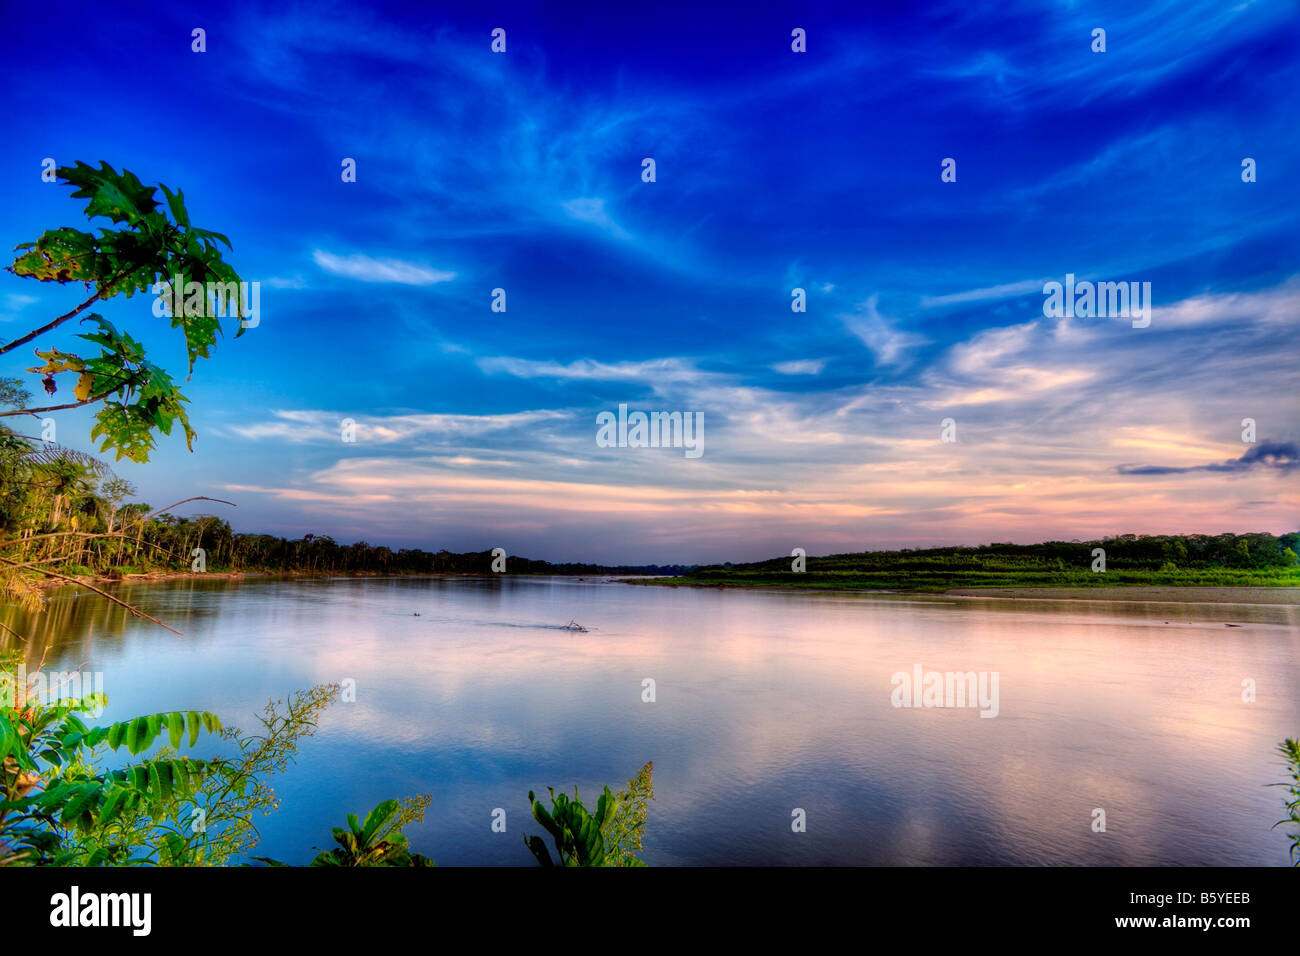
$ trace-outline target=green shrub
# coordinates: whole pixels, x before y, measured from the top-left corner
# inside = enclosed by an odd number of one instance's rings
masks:
[[[1288,738],[1276,748],[1286,761],[1291,777],[1291,783],[1271,784],[1286,788],[1291,799],[1285,802],[1287,817],[1277,822],[1273,827],[1292,826],[1296,828],[1286,834],[1291,843],[1290,854],[1292,865],[1300,867],[1300,740]]]

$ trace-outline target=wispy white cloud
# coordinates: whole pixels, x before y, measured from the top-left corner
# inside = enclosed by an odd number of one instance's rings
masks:
[[[927,342],[923,336],[900,329],[878,310],[878,295],[873,295],[853,312],[842,317],[849,330],[872,351],[878,363],[887,366],[902,364],[906,359],[906,353],[911,349]]]
[[[492,432],[531,426],[566,416],[559,411],[541,410],[492,415],[438,414],[364,415],[318,410],[273,410],[269,421],[224,426],[230,431],[248,440],[269,440],[295,442],[340,442],[345,420],[351,420],[355,426],[356,443],[390,444],[428,439],[459,440]]]
[[[304,277],[300,275],[293,276],[276,276],[261,280],[262,284],[270,288],[299,290],[307,287],[307,283]]]
[[[780,374],[787,375],[819,375],[826,364],[826,359],[806,359],[804,360],[792,360],[773,364],[771,368]]]
[[[1040,292],[1047,279],[1030,279],[951,294],[936,296],[924,296],[921,301],[921,305],[926,308],[1010,298]]]
[[[704,375],[689,362],[676,358],[611,363],[582,359],[565,364],[556,362],[499,356],[480,359],[478,364],[485,372],[506,374],[525,379],[544,378],[568,381],[637,381],[655,384],[698,381]]]
[[[39,298],[19,293],[9,293],[0,298],[0,322],[16,321],[20,314],[27,306],[37,303]]]
[[[572,219],[596,226],[619,239],[627,239],[632,238],[628,232],[612,220],[606,208],[606,201],[602,198],[576,198],[562,202],[563,211]]]
[[[1028,349],[1035,340],[1040,325],[1039,320],[1012,326],[988,328],[978,332],[966,341],[952,346],[948,352],[948,364],[951,369],[964,375],[977,376],[986,373],[1002,364],[1002,360],[1018,355]]]
[[[340,256],[317,248],[313,253],[313,259],[319,267],[330,273],[365,282],[425,286],[450,281],[456,277],[456,272],[440,270],[419,264],[392,258],[377,259],[363,254]]]
[[[1270,326],[1289,326],[1294,337],[1300,324],[1300,274],[1277,288],[1261,292],[1245,293],[1211,293],[1192,297],[1152,310],[1152,327],[1159,329],[1173,329],[1215,324],[1245,322]]]
[[[1032,0],[1002,5],[1004,14],[1031,27],[1015,36],[1002,36],[997,49],[957,56],[923,72],[953,81],[953,90],[963,98],[995,101],[1001,109],[1027,109],[1065,101],[1072,107],[1095,100],[1135,97],[1205,62],[1205,58],[1248,37],[1274,31],[1289,15],[1286,3],[1229,5],[1211,2],[1181,2],[1118,6],[1066,4],[1051,16],[1042,16],[1041,5]],[[965,16],[952,16],[941,43],[958,36],[967,42],[983,13],[971,7]],[[1092,31],[1099,26],[1106,30],[1108,53],[1091,53]],[[1054,50],[1050,69],[1044,67],[1044,50]],[[997,30],[996,24],[978,23],[985,30]],[[1115,58],[1124,57],[1124,68],[1116,68]]]

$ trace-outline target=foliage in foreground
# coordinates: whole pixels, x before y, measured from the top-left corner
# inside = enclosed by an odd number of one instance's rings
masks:
[[[542,866],[596,867],[645,866],[634,854],[641,849],[648,809],[647,802],[653,798],[653,762],[648,762],[628,783],[627,789],[615,795],[607,785],[598,799],[595,813],[590,812],[581,801],[576,786],[572,800],[548,787],[552,805],[549,810],[529,791],[532,816],[550,835],[555,847],[557,859],[553,861],[543,837],[524,835],[525,844]]]
[[[214,714],[194,711],[152,715],[101,727],[89,728],[79,715],[96,711],[106,702],[101,693],[44,706],[26,699],[26,688],[19,688],[12,672],[5,668],[0,674],[5,680],[0,692],[0,778],[4,799],[0,803],[0,864],[85,866],[184,862],[187,852],[184,839],[167,824],[174,808],[197,796],[216,769],[215,763],[173,755],[186,733],[192,747],[200,731],[215,732],[222,726]],[[97,758],[105,750],[124,748],[134,757],[145,751],[166,731],[173,749],[107,773],[96,768]],[[132,836],[148,829],[154,838],[148,847]]]
[[[182,331],[190,373],[198,358],[207,358],[221,330],[220,312],[243,309],[241,278],[223,258],[218,246],[232,247],[226,235],[192,226],[182,191],[144,185],[132,171],[118,171],[102,160],[98,168],[80,162],[54,171],[59,182],[75,187],[71,197],[86,200],[84,215],[88,221],[107,220],[112,225],[91,232],[65,226],[44,231],[36,240],[16,246],[19,254],[7,271],[21,277],[64,285],[80,283],[93,292],[85,301],[45,325],[0,345],[0,355],[46,335],[99,301],[152,290],[159,275],[166,284],[177,278],[221,291],[226,300],[215,309],[205,294],[187,299],[181,309],[172,309],[171,324]],[[27,370],[40,376],[46,394],[55,396],[65,373],[72,381],[72,400],[42,407],[28,406],[0,412],[0,416],[38,414],[86,405],[101,405],[90,437],[101,440],[101,449],[143,463],[155,446],[155,433],[169,434],[178,423],[190,447],[195,436],[185,410],[188,401],[165,370],[148,359],[141,343],[94,312],[79,321],[91,323],[91,330],[78,336],[98,349],[81,355],[55,348],[35,349],[42,363]],[[157,188],[162,190],[166,207],[156,198]],[[246,330],[240,321],[236,338]]]
[[[338,697],[338,685],[320,685],[266,705],[256,734],[223,728],[217,716],[203,712],[157,714],[92,729],[81,718],[107,703],[102,693],[42,704],[16,683],[17,667],[12,663],[0,668],[0,776],[4,799],[0,803],[0,865],[100,866],[107,865],[220,866],[248,856],[260,839],[255,820],[279,807],[269,777],[287,767],[303,738],[314,733],[320,713]],[[355,852],[339,865],[430,865],[426,858],[408,853],[400,826],[422,815],[428,796],[409,799],[405,807],[388,800],[368,816],[361,841],[339,841]],[[193,748],[200,732],[218,733],[235,755],[204,760],[178,756],[175,751],[186,737]],[[168,742],[152,757],[104,772],[97,767],[107,752],[123,748],[137,757],[165,735]]]
[[[333,837],[339,847],[320,852],[310,865],[314,867],[433,867],[433,861],[420,854],[410,852],[407,839],[400,831],[406,823],[421,820],[430,800],[428,795],[407,799],[404,805],[395,800],[387,800],[381,803],[359,824],[356,814],[347,814],[347,828],[333,828]]]
[[[301,741],[315,733],[321,713],[339,697],[338,684],[321,684],[265,706],[255,733],[224,727],[215,715],[199,711],[156,714],[92,728],[82,719],[106,705],[103,693],[43,702],[18,682],[21,672],[15,658],[0,663],[0,866],[223,866],[249,860],[283,867],[282,862],[251,854],[261,840],[256,821],[280,806],[269,779],[292,762]],[[554,796],[552,813],[533,800],[533,814],[556,838],[562,866],[636,866],[646,821],[647,801],[653,798],[653,764],[648,762],[616,797],[607,786],[593,818],[576,797]],[[403,801],[384,800],[362,820],[348,813],[346,826],[332,829],[336,847],[318,852],[310,867],[431,867],[434,861],[411,850],[402,828],[422,819],[431,799],[426,793]],[[176,753],[183,743],[192,749],[203,732],[219,736],[229,754],[202,760]],[[125,751],[134,759],[158,745],[155,754],[110,771],[99,768],[109,752]],[[540,861],[551,862],[538,837],[524,841]]]
[[[1273,827],[1290,826],[1295,828],[1285,834],[1291,842],[1290,857],[1293,866],[1300,867],[1300,740],[1287,738],[1277,748],[1287,763],[1291,779],[1291,783],[1280,783],[1271,785],[1285,787],[1290,797],[1286,802],[1287,817],[1277,822]]]

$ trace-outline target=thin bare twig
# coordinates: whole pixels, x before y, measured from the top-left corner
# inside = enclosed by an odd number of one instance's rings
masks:
[[[190,498],[184,499],[159,509],[144,517],[141,521],[146,521],[179,505],[193,501],[202,500],[212,501],[237,507],[234,503],[220,499],[213,498],[205,496],[196,496]]]

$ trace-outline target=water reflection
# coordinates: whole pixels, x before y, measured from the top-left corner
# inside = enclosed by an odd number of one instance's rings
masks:
[[[1277,742],[1300,731],[1300,607],[1137,604],[653,588],[573,579],[485,578],[349,579],[199,580],[122,587],[118,595],[184,632],[179,638],[93,596],[58,592],[45,615],[6,614],[3,623],[29,638],[25,657],[57,669],[88,663],[105,674],[106,720],[173,708],[206,708],[239,725],[270,699],[320,681],[355,680],[357,702],[335,705],[278,786],[283,809],[263,826],[265,854],[304,862],[344,812],[419,791],[435,795],[427,820],[410,831],[414,846],[444,864],[531,864],[522,842],[528,788],[616,785],[653,758],[657,782],[644,855],[650,863],[863,864],[1045,863],[1060,864],[1284,864],[1287,841],[1269,827],[1279,816]],[[982,720],[975,709],[899,709],[890,705],[891,675],[919,664],[928,670],[997,672],[1001,697],[998,718]],[[507,835],[490,832],[495,807],[509,812]],[[1091,832],[1092,810],[1106,809],[1107,833]],[[794,808],[807,811],[807,833],[790,831]],[[1256,703],[1240,699],[1244,679],[1256,681]],[[587,634],[557,629],[570,618],[593,628]],[[645,678],[655,680],[655,702],[641,700]]]

